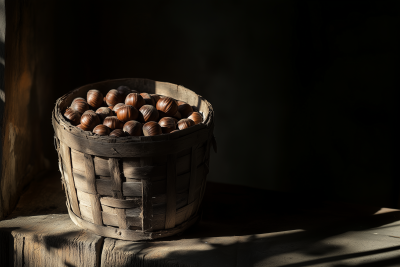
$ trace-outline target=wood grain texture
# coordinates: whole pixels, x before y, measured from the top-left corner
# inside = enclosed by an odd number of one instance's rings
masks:
[[[176,234],[185,230],[194,224],[198,219],[198,217],[195,217],[183,223],[176,227],[171,229],[152,232],[147,232],[114,228],[96,225],[87,221],[83,220],[77,216],[69,209],[69,213],[72,221],[77,225],[83,228],[91,231],[97,234],[105,237],[109,237],[118,239],[134,241],[147,240],[151,240],[157,238],[161,238],[171,236]]]
[[[51,143],[53,133],[47,122],[47,118],[56,98],[53,58],[54,30],[52,18],[55,2],[50,2],[45,5],[37,2],[15,1],[0,0],[0,118],[1,132],[0,171],[1,175],[0,198],[0,219],[4,218],[11,213],[17,203],[23,188],[37,176],[50,169],[49,159],[53,168],[57,163]]]
[[[117,158],[109,158],[108,162],[109,166],[109,168],[112,180],[111,179],[113,199],[114,198],[119,199],[123,199],[122,188],[122,179],[119,167],[119,159]],[[118,222],[118,224],[119,228],[123,229],[127,229],[130,227],[129,226],[126,219],[125,209],[117,208],[115,209]]]
[[[165,225],[165,229],[169,229],[175,227],[176,213],[176,156],[177,155],[173,154],[168,157],[167,179],[167,194],[166,192],[167,197],[166,214]]]
[[[151,180],[153,179],[153,177],[149,177],[150,179],[143,179],[142,182],[142,215],[141,213],[142,221],[142,230],[145,231],[151,231],[152,227],[153,214],[152,197],[153,196],[152,189],[152,184]],[[144,157],[140,159],[142,168],[146,168],[147,167],[153,163],[152,158]],[[162,171],[161,176],[166,176],[166,168],[163,168]],[[155,177],[158,174],[154,174]]]
[[[72,148],[83,153],[105,157],[113,157],[117,158],[126,157],[139,157],[143,156],[145,157],[165,155],[172,153],[176,153],[191,147],[194,143],[201,143],[207,140],[208,136],[208,129],[204,128],[189,135],[175,140],[143,142],[119,143],[108,143],[96,141],[75,135],[69,131],[65,131],[55,120],[52,125],[55,125],[55,132],[58,138]]]
[[[65,164],[64,175],[68,184],[68,191],[70,195],[70,199],[72,207],[74,213],[80,216],[80,212],[78,202],[77,196],[74,179],[73,177],[71,161],[70,153],[70,149],[66,144],[62,143],[61,144],[61,148],[63,160]]]
[[[98,267],[104,238],[88,231],[84,230],[73,223],[67,214],[47,214],[49,215],[29,216],[24,216],[9,220],[0,221],[0,249],[6,240],[8,249],[2,249],[0,253],[0,266],[4,267],[13,266],[35,267],[48,266],[79,266]],[[6,260],[4,253],[8,251],[9,254]]]
[[[86,170],[86,175],[87,187],[90,192],[91,192],[90,196],[90,200],[93,220],[95,224],[102,225],[102,220],[101,207],[99,197],[96,190],[95,175],[94,168],[93,159],[91,155],[86,154],[84,155],[84,159]]]
[[[127,209],[132,208],[137,208],[142,206],[142,198],[138,197],[135,199],[130,199],[124,200],[107,197],[102,197],[100,200],[101,204],[103,205],[112,207],[117,208],[123,208]]]
[[[191,172],[189,189],[188,200],[188,204],[191,204],[195,199],[195,193],[197,185],[196,176],[197,171],[196,160],[196,151],[195,147],[192,147],[191,160]],[[187,218],[185,219],[189,218],[192,212],[190,210],[187,214]]]

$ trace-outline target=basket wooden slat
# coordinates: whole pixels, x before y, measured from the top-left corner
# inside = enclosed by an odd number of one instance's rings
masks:
[[[54,110],[52,119],[56,137],[55,142],[59,158],[59,165],[67,196],[67,204],[71,219],[79,226],[104,236],[126,240],[147,240],[169,236],[185,230],[199,220],[198,212],[205,189],[213,127],[213,111],[211,106],[206,100],[184,87],[142,79],[122,79],[102,82],[84,86],[75,90],[59,99]],[[151,137],[128,137],[116,138],[97,136],[73,126],[61,115],[75,97],[84,97],[89,89],[98,89],[104,93],[120,85],[126,85],[136,90],[170,96],[187,102],[202,112],[205,118],[203,123],[175,133]]]

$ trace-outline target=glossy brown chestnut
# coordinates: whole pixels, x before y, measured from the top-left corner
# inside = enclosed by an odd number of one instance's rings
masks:
[[[178,126],[179,130],[182,130],[190,127],[195,125],[195,123],[190,119],[182,119],[178,122]]]
[[[135,93],[132,93],[128,94],[125,100],[125,104],[128,105],[134,106],[135,108],[139,110],[142,106],[146,104],[145,100],[143,98],[140,94]]]
[[[94,133],[101,136],[108,136],[110,133],[111,129],[108,127],[102,124],[97,125],[93,130],[93,134]]]
[[[125,135],[124,131],[121,129],[116,129],[112,131],[109,135],[109,136],[118,137],[124,137]]]
[[[64,114],[65,118],[73,125],[75,126],[80,124],[81,114],[78,112],[68,107]]]
[[[182,104],[178,106],[178,110],[182,116],[183,118],[187,118],[193,111],[192,107],[189,104],[185,103],[183,104]]]
[[[75,102],[87,102],[84,98],[80,97],[75,98],[72,102],[72,103]]]
[[[81,125],[88,130],[91,131],[99,124],[100,124],[100,119],[96,113],[92,112],[85,112],[81,117]]]
[[[77,127],[83,130],[84,131],[89,131],[89,129],[88,129],[81,124],[80,124],[75,127]]]
[[[143,115],[139,118],[145,122],[153,121],[157,121],[159,118],[159,113],[155,107],[151,105],[145,105],[141,107],[139,111],[139,112]]]
[[[147,93],[141,93],[140,95],[142,96],[148,106],[149,105],[155,106],[156,102],[155,101],[151,95]]]
[[[178,106],[185,104],[187,104],[187,102],[179,100],[176,100]]]
[[[170,133],[178,132],[180,130],[178,129],[173,131]]]
[[[198,112],[192,112],[188,117],[188,119],[192,119],[190,120],[194,121],[195,124],[198,124],[202,122],[203,120],[202,115]]]
[[[176,128],[176,126],[175,119],[171,117],[163,117],[158,123],[161,127],[163,133],[169,133],[175,130]]]
[[[124,103],[124,95],[120,93],[120,92],[115,89],[112,89],[107,93],[106,98],[106,102],[108,106],[114,106],[119,103]]]
[[[157,110],[164,112],[168,116],[174,116],[175,114],[178,110],[178,106],[174,99],[173,99],[169,97],[164,97],[159,100],[156,105]]]
[[[124,106],[118,109],[117,114],[118,119],[122,121],[122,122],[126,122],[132,120],[136,120],[138,117],[138,110],[134,107],[130,105],[124,105]]]
[[[162,134],[162,130],[160,125],[156,122],[152,121],[149,121],[143,125],[143,132],[145,136],[151,136],[158,135]]]
[[[123,86],[119,86],[117,89],[118,92],[124,96],[124,99],[131,91],[131,89],[127,86],[121,85]]]
[[[119,103],[117,104],[115,106],[114,105],[112,110],[115,112],[115,115],[119,109],[124,106],[126,105],[123,103]]]
[[[90,108],[87,102],[80,99],[76,100],[75,98],[75,101],[72,102],[70,108],[71,108],[76,111],[82,114],[83,113]]]
[[[124,124],[124,123],[117,118],[117,116],[110,116],[105,118],[103,124],[107,126],[108,127],[113,130],[116,129],[122,129]]]
[[[160,95],[156,94],[150,94],[154,100],[155,103],[157,103],[160,98]]]
[[[123,127],[123,131],[128,135],[133,136],[141,136],[142,134],[142,127],[143,127],[141,123],[135,120],[131,120],[131,121],[126,122]]]
[[[87,91],[87,103],[94,109],[96,109],[102,106],[103,105],[103,101],[104,97],[102,93],[98,90],[94,89]]]
[[[101,121],[102,122],[103,122],[105,118],[109,116],[113,116],[113,111],[108,107],[101,107],[97,109],[96,112],[98,115]]]
[[[96,113],[92,110],[91,109],[87,110],[81,115],[89,113],[95,114]]]
[[[173,117],[179,120],[182,119],[182,116],[180,112],[178,110]]]

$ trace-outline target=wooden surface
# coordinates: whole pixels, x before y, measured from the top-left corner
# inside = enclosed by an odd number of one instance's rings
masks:
[[[219,266],[244,266],[319,266],[323,267],[354,266],[399,266],[400,258],[400,211],[389,209],[337,203],[314,203],[311,196],[291,195],[236,186],[208,183],[204,200],[202,221],[196,226],[180,235],[149,242],[133,242],[101,237],[82,230],[75,225],[69,218],[65,204],[65,198],[60,181],[60,173],[53,173],[34,182],[21,198],[15,211],[5,220],[0,222],[0,266],[31,266],[101,266],[137,266]]]

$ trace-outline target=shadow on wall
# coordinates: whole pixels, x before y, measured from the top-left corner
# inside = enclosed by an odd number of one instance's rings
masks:
[[[57,50],[55,63],[57,88],[54,92],[54,100],[71,89],[91,82],[122,77],[139,77],[181,84],[201,94],[212,103],[216,112],[216,135],[220,149],[218,154],[212,156],[210,180],[275,190],[301,192],[318,196],[395,207],[399,198],[398,170],[394,164],[398,159],[395,142],[398,130],[393,123],[397,116],[396,95],[399,52],[397,48],[399,43],[397,29],[399,24],[398,1],[265,1],[234,2],[227,4],[222,1],[196,2],[174,0],[170,1],[112,3],[100,0],[94,5],[74,1],[56,3],[56,44]],[[57,160],[54,152],[51,159]],[[74,21],[69,19],[73,13]]]

